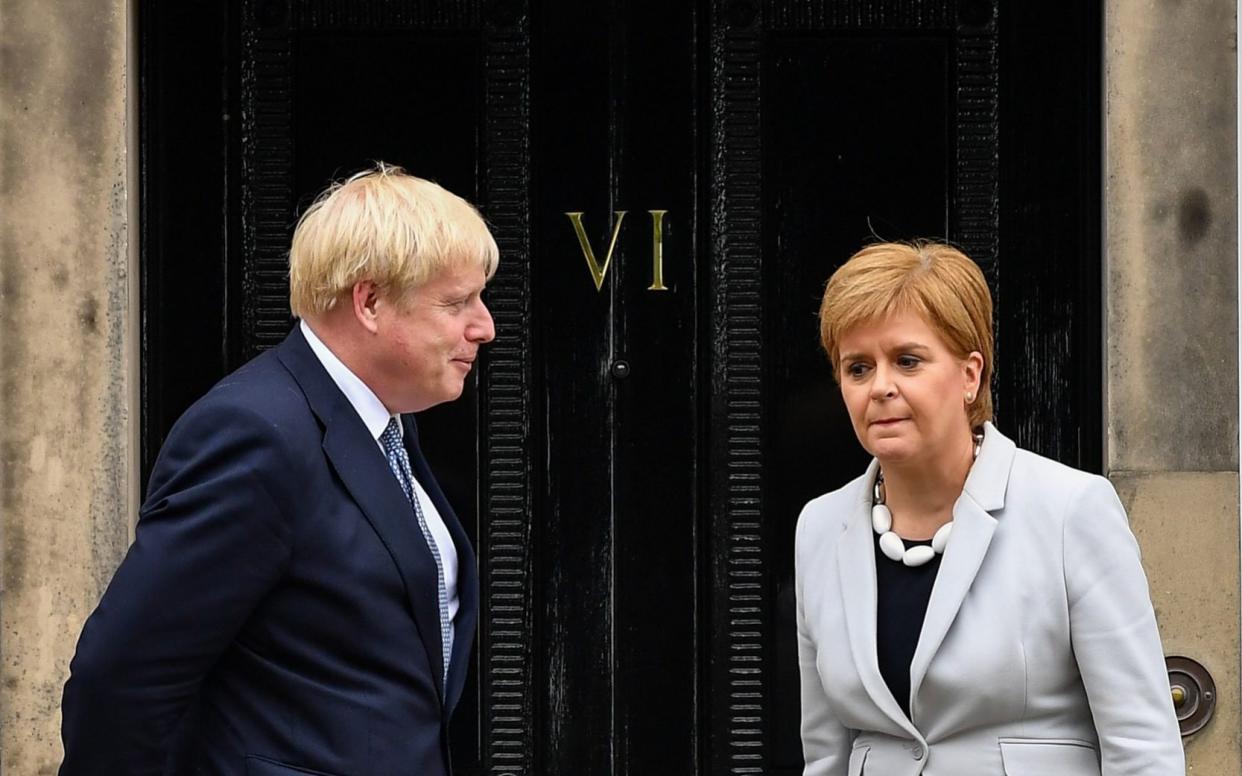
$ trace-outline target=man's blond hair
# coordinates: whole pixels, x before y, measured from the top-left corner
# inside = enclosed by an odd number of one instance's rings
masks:
[[[290,303],[293,314],[300,317],[325,313],[360,280],[372,280],[385,292],[398,300],[443,269],[474,263],[490,279],[498,264],[498,247],[481,215],[467,201],[432,182],[407,174],[402,168],[380,162],[371,169],[356,174],[324,191],[300,218],[294,233],[290,254]]]

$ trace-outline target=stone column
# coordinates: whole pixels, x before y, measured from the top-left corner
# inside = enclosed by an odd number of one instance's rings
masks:
[[[15,775],[54,774],[62,757],[59,729],[61,691],[79,631],[127,547],[136,496],[136,264],[131,258],[130,87],[130,6],[123,0],[66,3],[41,0],[1,0],[0,11],[0,467],[0,771]]]
[[[1108,466],[1141,543],[1167,654],[1185,655],[1204,663],[1216,680],[1220,697],[1215,718],[1201,733],[1185,741],[1191,773],[1238,773],[1242,767],[1239,739],[1239,586],[1238,318],[1236,148],[1236,0],[1107,0],[1105,7],[1106,269]]]

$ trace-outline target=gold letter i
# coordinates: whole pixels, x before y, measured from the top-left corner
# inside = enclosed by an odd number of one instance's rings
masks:
[[[670,290],[663,284],[663,233],[662,224],[664,215],[669,211],[665,210],[648,210],[652,217],[652,248],[653,266],[652,283],[647,290],[652,291],[665,291]]]

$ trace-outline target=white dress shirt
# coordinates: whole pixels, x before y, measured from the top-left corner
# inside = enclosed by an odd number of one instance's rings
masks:
[[[316,335],[303,319],[300,323],[301,331],[315,355],[362,420],[382,452],[383,446],[380,437],[391,419],[396,416],[402,435],[404,431],[398,415],[391,415],[380,400],[366,384],[344,365]],[[449,622],[454,619],[459,607],[457,588],[458,555],[450,533],[435,505],[415,476],[414,486],[425,521],[434,539],[440,557],[448,601]]]

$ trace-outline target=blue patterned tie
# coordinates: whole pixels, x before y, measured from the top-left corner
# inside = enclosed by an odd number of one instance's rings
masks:
[[[380,437],[389,465],[413,507],[417,522],[436,564],[440,628],[443,654],[444,682],[446,687],[452,647],[453,635],[450,623],[447,590],[444,576],[443,565],[437,545],[425,519],[419,498],[417,497],[408,454],[403,444],[397,418],[393,417],[389,422]]]

